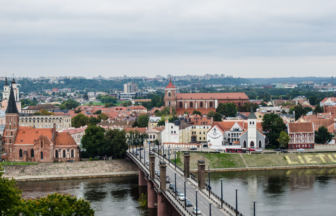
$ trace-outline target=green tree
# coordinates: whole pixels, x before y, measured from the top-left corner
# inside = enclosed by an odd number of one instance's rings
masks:
[[[301,104],[299,104],[294,107],[290,108],[290,114],[292,114],[295,110],[295,117],[296,121],[298,119],[303,115],[307,114],[307,110],[304,109]]]
[[[77,113],[80,113],[82,111],[80,107],[74,110],[76,111],[73,112]]]
[[[68,99],[68,100],[63,101],[60,106],[61,111],[62,110],[67,109],[71,110],[69,109],[73,109],[81,105],[80,104],[80,103],[72,99]]]
[[[200,111],[194,110],[192,114],[193,115],[197,115],[202,116],[202,113]]]
[[[179,120],[179,118],[178,117],[174,115],[175,116],[170,117],[169,119],[169,123],[173,123],[175,120]]]
[[[105,149],[106,141],[104,134],[105,133],[105,129],[100,127],[94,126],[96,125],[91,125],[90,127],[89,125],[85,131],[85,135],[82,138],[82,144],[84,149],[86,149],[87,153],[90,156],[88,157],[92,157],[103,154],[105,153]]]
[[[267,133],[266,135],[271,145],[276,145],[278,148],[279,144],[278,139],[280,135],[281,131],[285,131],[287,128],[282,119],[280,116],[273,113],[269,113],[271,114],[265,114],[263,117],[262,125],[263,131],[266,131]]]
[[[87,101],[89,98],[87,93],[86,92],[83,96],[83,99]]]
[[[267,107],[267,104],[263,101],[259,104],[263,107]]]
[[[136,119],[132,125],[133,129],[135,127],[139,127],[138,121]]]
[[[81,113],[72,118],[71,123],[72,127],[79,128],[79,127],[87,125],[89,121],[89,118],[83,114]]]
[[[260,108],[258,107],[260,106],[256,103],[251,103],[247,102],[242,106],[237,109],[241,112],[250,112],[252,106],[254,112],[256,112],[256,109]]]
[[[207,117],[213,117],[213,121],[222,121],[222,115],[220,113],[216,112],[215,112],[211,110],[211,111],[208,112]]]
[[[284,147],[287,148],[288,146],[288,145],[290,138],[288,134],[284,131],[282,131],[279,136],[278,141],[280,145],[280,147]]]
[[[322,144],[329,143],[334,136],[333,134],[329,133],[327,128],[326,127],[322,125],[323,126],[319,127],[318,131],[315,131],[315,143],[320,144]]]
[[[125,107],[131,106],[133,104],[129,101],[126,101],[122,103],[122,106]]]
[[[16,182],[14,179],[6,178],[2,177],[3,173],[3,169],[0,163],[0,215],[11,215],[13,211],[13,207],[14,208],[20,204],[21,194],[22,191],[17,188],[16,186]]]
[[[98,122],[101,122],[101,120],[107,120],[108,119],[108,115],[104,113],[102,113],[98,115],[97,118]]]
[[[55,193],[44,197],[33,200],[23,200],[22,198],[20,205],[15,208],[13,212],[13,215],[31,216],[35,215],[52,216],[79,215],[84,216],[93,216],[95,212],[91,207],[89,202],[82,199],[78,199],[69,195],[63,195]]]
[[[236,105],[233,103],[220,103],[217,108],[216,111],[217,112],[223,115],[225,115],[225,117],[235,117],[238,110]]]
[[[101,110],[97,110],[97,111],[92,114],[101,114],[103,112]]]
[[[89,118],[88,125],[95,125],[101,122],[96,118],[92,116]]]
[[[324,111],[324,109],[322,105],[321,107],[319,103],[318,102],[314,110],[313,111],[314,114],[321,113],[325,112]]]
[[[107,148],[106,146],[107,153],[108,155],[112,155],[117,158],[124,158],[126,154],[127,148],[128,150],[128,145],[126,142],[126,132],[123,130],[121,131],[117,129],[112,130],[110,129],[106,131],[105,136],[106,142]]]
[[[139,127],[148,127],[148,124],[149,118],[147,114],[145,115],[140,115],[137,120]]]

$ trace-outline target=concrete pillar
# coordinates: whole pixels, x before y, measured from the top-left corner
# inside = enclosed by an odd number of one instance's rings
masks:
[[[154,208],[154,204],[157,203],[157,195],[154,189],[154,186],[152,181],[148,180],[147,183],[147,192],[148,204],[148,208]]]
[[[159,165],[160,167],[160,186],[161,190],[167,191],[166,190],[166,165],[167,167],[166,162],[162,161],[161,160]]]
[[[139,170],[139,174],[138,178],[139,182],[139,186],[147,186],[147,180],[146,180],[143,172],[140,168]]]
[[[201,190],[205,189],[205,161],[203,160],[198,160],[198,188]]]
[[[150,175],[150,179],[154,179],[155,177],[155,154],[153,154],[152,151],[149,155],[149,165]]]
[[[184,152],[184,177],[189,178],[190,178],[190,156],[189,152]]]
[[[157,210],[157,215],[162,216],[170,216],[169,206],[170,204],[169,202],[162,193],[158,193],[157,196],[157,205],[158,203]]]

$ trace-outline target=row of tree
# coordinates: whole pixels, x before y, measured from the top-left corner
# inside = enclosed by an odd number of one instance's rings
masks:
[[[108,118],[108,116],[106,114],[102,113],[100,114],[96,117],[91,116],[90,118],[81,113],[79,113],[79,114],[72,118],[71,123],[72,127],[74,127],[78,128],[82,126],[89,125],[95,125],[99,123],[103,120],[107,120]]]

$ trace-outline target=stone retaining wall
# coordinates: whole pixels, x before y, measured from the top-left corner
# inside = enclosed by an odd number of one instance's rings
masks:
[[[81,161],[77,162],[51,163],[41,163],[37,165],[25,165],[3,166],[5,169],[5,176],[15,177],[24,176],[38,176],[61,175],[87,174],[104,173],[119,172],[134,171],[138,171],[137,166],[133,163],[129,161],[125,160],[109,160],[107,161]]]

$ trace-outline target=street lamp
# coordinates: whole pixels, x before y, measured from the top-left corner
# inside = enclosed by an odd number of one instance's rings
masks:
[[[198,206],[197,193],[199,191],[195,191],[196,199],[196,215],[198,211]]]
[[[209,191],[209,199],[210,197],[211,190],[210,181],[210,169],[208,165],[208,171],[209,185],[209,189],[208,187]]]
[[[174,184],[175,188],[175,199],[176,197],[177,192],[176,189],[176,172],[175,175],[175,186]]]
[[[239,189],[235,189],[236,191],[236,216],[238,215],[238,192],[237,194],[238,190]]]
[[[145,164],[145,154],[146,156],[145,151],[145,147],[144,150],[144,166]]]
[[[209,216],[211,216],[211,203],[209,203]]]
[[[187,201],[186,196],[186,181],[184,181],[184,188],[185,202],[185,210],[186,208],[186,199]]]
[[[256,215],[256,206],[255,208],[256,201],[252,202],[254,203],[254,216]]]
[[[221,208],[223,208],[223,180],[221,180]]]
[[[175,152],[175,171],[176,169],[176,148],[174,152]]]
[[[169,160],[169,165],[170,163],[170,146],[169,144],[168,150]]]

